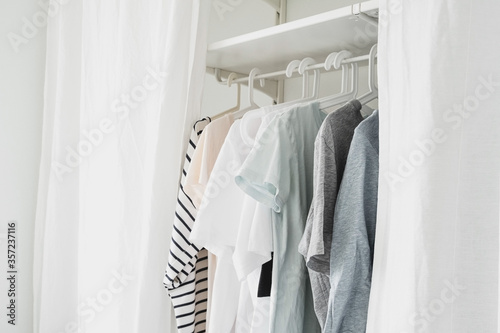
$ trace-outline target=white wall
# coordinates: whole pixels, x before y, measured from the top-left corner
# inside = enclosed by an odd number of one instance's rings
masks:
[[[0,162],[0,233],[4,233],[9,220],[18,220],[17,253],[18,274],[17,287],[17,320],[15,328],[6,324],[6,316],[7,286],[5,277],[6,271],[6,239],[0,239],[0,318],[0,332],[5,333],[32,333],[32,276],[34,223],[36,202],[38,171],[40,154],[43,104],[43,85],[45,54],[45,28],[32,32],[32,36],[25,44],[19,45],[19,53],[14,52],[6,36],[10,31],[22,36],[23,17],[30,19],[40,8],[35,0],[17,0],[15,1],[0,1]]]
[[[272,26],[276,24],[276,13],[268,4],[260,0],[212,0],[212,6],[208,36],[209,43],[236,36]]]

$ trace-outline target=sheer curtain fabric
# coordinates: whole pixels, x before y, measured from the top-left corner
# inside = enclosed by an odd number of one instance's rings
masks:
[[[170,302],[161,282],[166,261],[183,152],[192,123],[198,118],[205,67],[206,36],[209,1],[162,0],[146,1],[123,0],[91,1],[60,1],[58,14],[49,21],[48,30],[43,139],[35,239],[35,276],[34,333],[72,332],[92,333],[111,332],[175,332],[175,320],[171,316]]]
[[[382,0],[380,4],[379,39],[380,123],[380,186],[373,276],[367,333],[465,332],[499,332],[499,258],[500,146],[500,45],[497,41],[500,31],[497,19],[500,14],[500,2],[491,0],[437,1],[404,1]]]

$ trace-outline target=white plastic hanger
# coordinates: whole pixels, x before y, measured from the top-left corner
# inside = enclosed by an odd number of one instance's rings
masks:
[[[295,60],[291,61],[287,67],[285,75],[288,77],[291,77],[296,69],[298,70],[299,74],[301,74],[303,78],[303,82],[302,97],[301,99],[288,102],[280,104],[275,106],[271,109],[273,112],[303,102],[316,99],[319,94],[319,80],[320,74],[319,70],[315,70],[314,79],[313,96],[309,97],[307,96],[308,92],[308,88],[306,88],[309,84],[308,73],[306,70],[306,66],[317,63],[314,59],[310,58],[306,58],[301,61],[299,60]],[[241,130],[241,134],[245,141],[250,143],[254,141],[254,138],[250,137],[246,129],[242,128]],[[262,117],[262,114],[254,113],[246,116],[246,122],[251,123],[254,119]]]
[[[241,84],[237,83],[237,105],[225,111],[220,113],[213,117],[212,118],[213,120],[225,116],[225,115],[239,110],[240,109],[241,99]],[[233,80],[237,78],[237,77],[236,73],[232,72],[233,73],[230,73],[227,79],[226,83],[228,87],[231,87]]]
[[[293,73],[300,65],[301,61],[299,60],[292,60],[288,65],[286,69],[286,74],[287,78],[291,78],[293,74]],[[303,99],[307,98],[308,92],[309,82],[308,73],[307,73],[303,75],[303,80],[302,95],[301,99]]]
[[[319,100],[320,106],[319,104],[320,109],[325,109],[348,102],[356,96],[358,89],[358,63],[351,63],[351,87],[350,91],[345,92],[338,94],[330,96],[324,98]],[[330,66],[333,64],[334,69],[338,69],[342,66],[342,61],[352,55],[349,51],[341,51],[332,58],[325,62],[325,69],[326,65]],[[345,83],[345,78],[342,82]]]
[[[364,105],[373,100],[378,98],[378,88],[376,76],[377,75],[375,65],[375,58],[377,54],[377,44],[372,46],[369,55],[369,72],[368,83],[370,91],[358,98],[361,104]]]
[[[317,99],[319,96],[320,74],[320,73],[319,69],[315,69],[314,72],[314,79],[313,92],[309,99]],[[317,63],[313,58],[307,57],[300,62],[298,70],[299,74],[307,74],[306,67]]]
[[[314,69],[314,76],[313,95],[308,97],[309,91],[308,87],[309,85],[308,72],[306,69],[307,66],[317,63],[313,58],[307,57],[301,61],[299,60],[294,60],[287,65],[286,74],[287,78],[292,76],[295,69],[303,76],[303,93],[301,98],[299,99],[276,105],[276,107],[272,110],[277,110],[305,102],[311,101],[317,99],[319,95],[320,77],[320,73],[319,69]]]
[[[232,113],[234,119],[237,119],[242,117],[248,111],[260,108],[260,106],[255,103],[254,98],[254,85],[255,77],[259,74],[261,74],[261,70],[258,68],[253,68],[250,72],[248,78],[248,98],[249,106],[245,108]],[[265,79],[260,79],[260,83],[261,87],[264,87],[265,83]]]
[[[240,108],[241,102],[241,84],[238,83],[237,86],[237,104],[233,109],[232,107],[232,111],[236,111]],[[232,72],[228,77],[227,82],[227,86],[230,87],[231,87],[233,80],[237,78],[237,77],[236,73]]]
[[[358,63],[351,63],[351,89],[347,92],[334,95],[326,97],[320,100],[319,108],[323,110],[331,107],[343,104],[355,98],[358,90]]]
[[[326,59],[324,64],[325,70],[330,71],[331,68],[334,64],[335,60],[339,61],[341,58],[339,57],[339,53],[341,53],[342,57],[345,55],[345,57],[349,58],[353,55],[348,51],[342,50],[344,51],[338,52],[334,52],[328,55]],[[346,64],[341,64],[342,70],[341,90],[340,94],[345,94],[347,91],[347,87],[349,79],[348,76],[348,65]]]

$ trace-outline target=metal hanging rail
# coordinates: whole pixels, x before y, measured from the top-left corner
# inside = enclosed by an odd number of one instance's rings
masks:
[[[255,80],[270,79],[286,76],[288,70],[281,70],[267,73],[259,74],[254,77]],[[361,62],[369,60],[369,55],[364,55],[345,59],[339,64],[343,65],[353,63]],[[319,70],[325,69],[325,62],[307,66],[303,69],[306,71]],[[227,84],[226,80],[222,78],[221,74],[221,70],[217,68],[213,70],[217,81],[222,84]],[[237,78],[230,81],[233,83],[239,83],[243,84],[248,83],[249,78],[248,76],[240,77],[236,74]],[[298,68],[293,69],[293,73],[298,73]]]
[[[306,54],[317,59],[326,55],[329,50],[350,50],[355,58],[345,59],[343,63],[364,61],[368,59],[366,55],[371,47],[377,42],[376,30],[372,27],[378,25],[378,0],[373,0],[351,5],[294,21],[285,23],[287,0],[272,0],[267,2],[277,7],[277,25],[272,27],[216,42],[208,45],[207,62],[207,72],[214,74],[218,82],[224,84],[228,76],[233,72],[232,82],[246,85],[248,81],[248,74],[254,66],[266,73],[257,75],[255,79],[263,79],[267,81],[263,88],[256,84],[255,88],[274,98],[279,102],[283,102],[283,80],[286,70],[275,70],[285,67],[290,60],[303,58]],[[315,64],[306,67],[306,71],[322,69],[322,64]],[[358,43],[361,37],[364,44]]]

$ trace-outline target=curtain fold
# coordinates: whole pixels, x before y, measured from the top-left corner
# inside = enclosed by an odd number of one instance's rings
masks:
[[[497,42],[500,26],[494,22],[500,13],[500,3],[492,0],[436,1],[402,1],[382,0],[380,4],[379,41],[380,169],[378,214],[374,264],[367,333],[454,332],[499,332],[499,230],[500,150],[500,46]]]
[[[205,70],[206,34],[210,2],[205,0],[107,1],[51,1],[52,5],[59,4],[59,12],[48,24],[48,35],[43,136],[35,236],[34,293],[34,333],[71,332],[175,332],[175,320],[171,316],[170,302],[162,285],[164,265],[167,259],[172,219],[186,135],[195,119],[199,118],[202,86]]]

